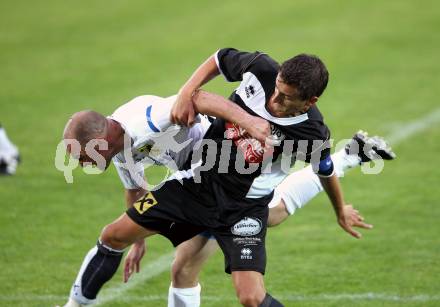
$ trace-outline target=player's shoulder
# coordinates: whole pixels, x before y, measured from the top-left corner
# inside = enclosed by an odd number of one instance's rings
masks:
[[[162,100],[163,98],[158,96],[152,95],[142,95],[136,97],[132,99],[120,106],[114,111],[112,115],[119,114],[124,114],[127,112],[136,111],[140,111],[138,110],[143,109],[147,106],[150,105],[155,102],[158,101]]]
[[[119,123],[127,134],[133,139],[140,139],[153,133],[161,131],[161,125],[169,119],[169,108],[163,107],[163,105],[159,106],[154,106],[165,99],[161,97],[152,95],[143,95],[134,98],[117,108],[108,118],[109,118]]]
[[[216,60],[222,72],[226,74],[225,77],[230,81],[236,81],[246,74],[252,74],[262,81],[268,79],[270,83],[275,78],[279,68],[279,64],[265,52],[257,51],[250,52],[248,51],[238,50],[234,48],[222,48],[216,54]]]
[[[278,71],[280,66],[278,62],[272,58],[269,54],[259,51],[257,51],[253,54],[255,54],[255,60],[253,64],[255,66],[261,70],[272,71],[276,70],[277,71]]]
[[[165,98],[153,95],[142,95],[134,98],[122,105],[117,108],[109,117],[119,122],[127,124],[130,122],[136,121],[136,119],[141,120],[148,119],[153,122],[158,121],[162,122],[164,119],[168,119],[170,111],[175,100],[176,96],[171,96]]]
[[[262,84],[267,82],[270,84],[274,83],[280,67],[277,61],[276,61],[266,53],[258,51],[255,51],[252,55],[252,59],[245,68],[245,72],[250,72],[258,78]]]
[[[134,114],[138,113],[145,108],[148,104],[151,98],[155,96],[145,95],[144,96],[140,96],[136,97],[125,103],[119,106],[109,117],[117,121],[124,121],[128,119]]]

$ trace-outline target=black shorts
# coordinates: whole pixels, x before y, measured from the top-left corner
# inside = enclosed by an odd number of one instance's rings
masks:
[[[259,199],[244,199],[238,200],[228,197],[226,192],[216,184],[208,186],[195,183],[191,179],[184,179],[182,184],[176,180],[167,181],[160,189],[149,193],[134,203],[133,207],[127,210],[127,215],[136,223],[148,229],[157,231],[162,235],[168,238],[175,246],[207,230],[216,238],[225,256],[225,272],[250,270],[264,274],[266,262],[265,241],[268,213],[268,203],[273,195]],[[222,207],[219,203],[228,204]]]
[[[234,224],[230,227],[222,227],[210,230],[216,239],[225,257],[225,272],[230,274],[233,271],[255,271],[264,274],[266,265],[266,258],[265,241],[267,226],[268,207],[266,213],[249,215]]]

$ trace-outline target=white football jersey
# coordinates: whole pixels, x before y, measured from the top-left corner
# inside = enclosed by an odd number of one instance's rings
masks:
[[[211,123],[206,116],[198,116],[196,123],[190,128],[172,124],[170,120],[170,113],[173,105],[177,97],[175,96],[165,98],[149,95],[137,97],[117,109],[109,118],[120,123],[126,134],[126,143],[125,150],[120,152],[113,158],[113,162],[117,170],[123,184],[126,189],[136,189],[141,187],[146,188],[144,181],[144,170],[145,164],[165,165],[174,170],[180,169],[184,165],[197,142],[203,138]]]

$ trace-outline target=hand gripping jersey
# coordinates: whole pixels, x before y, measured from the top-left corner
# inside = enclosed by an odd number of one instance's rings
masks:
[[[282,169],[283,155],[286,160],[290,155],[289,168],[296,159],[319,165],[322,160],[328,159],[330,152],[329,143],[330,133],[323,121],[323,117],[316,106],[311,107],[307,113],[293,117],[280,118],[272,116],[266,109],[266,104],[274,92],[276,77],[280,66],[267,55],[259,52],[251,53],[238,51],[230,48],[218,50],[215,56],[217,65],[222,75],[230,82],[240,81],[240,86],[231,94],[230,99],[251,114],[264,118],[271,123],[272,137],[279,144],[273,148],[273,152],[265,153],[259,142],[253,139],[240,127],[220,119],[215,120],[206,134],[204,139],[213,139],[217,145],[217,155],[215,165],[211,170],[201,173],[202,180],[209,181],[215,181],[227,191],[230,197],[237,198],[259,198],[269,195],[287,174],[286,169]],[[225,160],[221,149],[226,140],[230,140],[232,144],[227,168],[220,162]],[[268,166],[264,158],[268,153],[272,163]],[[206,163],[209,154],[204,154],[202,165]]]
[[[164,98],[148,95],[137,97],[125,104],[119,107],[109,118],[119,122],[126,133],[128,146],[114,157],[113,161],[122,182],[126,189],[135,189],[143,186],[144,164],[151,164],[164,165],[169,167],[173,170],[181,169],[184,165],[193,149],[196,142],[203,138],[210,125],[209,120],[204,116],[199,116],[195,125],[190,128],[173,125],[170,121],[170,112],[177,96]]]

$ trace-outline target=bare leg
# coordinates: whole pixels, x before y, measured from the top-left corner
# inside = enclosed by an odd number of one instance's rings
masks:
[[[264,284],[263,276],[261,273],[253,271],[233,271],[232,274],[232,278],[233,284],[236,290],[236,293],[240,303],[244,306],[249,307],[284,307],[281,303],[267,293],[265,289]]]
[[[149,230],[135,223],[128,215],[124,213],[115,221],[109,225],[105,226],[101,234],[101,239],[102,243],[114,249],[122,250],[136,241],[140,240],[152,235],[157,234],[157,231]]]
[[[232,272],[232,278],[233,284],[236,290],[236,293],[240,303],[244,306],[249,307],[258,307],[263,300],[266,294],[266,291],[264,287],[263,275],[261,273],[253,271],[236,271]]]
[[[184,288],[195,287],[198,283],[198,275],[204,263],[214,252],[218,250],[218,245],[215,239],[210,239],[202,235],[199,235],[189,240],[184,242],[177,247],[176,251],[176,255],[172,265],[172,283],[175,288]]]
[[[200,306],[200,292],[201,288],[198,280],[198,276],[204,263],[218,248],[216,240],[210,239],[203,235],[199,235],[191,239],[182,243],[177,247],[174,261],[173,261],[171,274],[172,280],[172,284],[169,289],[168,304],[169,307],[196,307]]]

